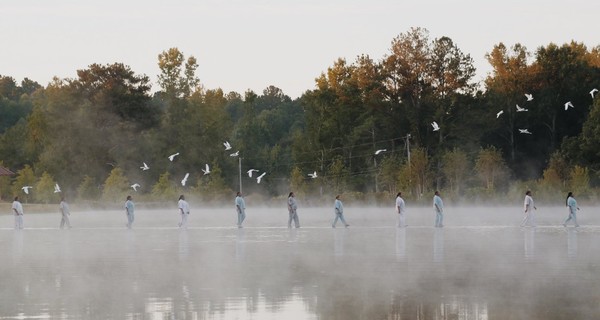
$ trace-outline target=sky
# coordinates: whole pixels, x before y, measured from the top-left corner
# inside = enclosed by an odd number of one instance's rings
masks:
[[[600,1],[549,1],[431,0],[418,1],[386,0],[219,0],[106,0],[102,1],[60,0],[21,0],[0,2],[0,75],[10,76],[19,82],[26,77],[46,86],[54,77],[75,79],[77,71],[94,63],[105,64],[119,62],[128,65],[135,73],[148,75],[153,83],[153,91],[157,91],[158,53],[176,46],[186,57],[193,55],[198,61],[197,75],[205,88],[243,93],[250,89],[259,94],[270,85],[276,86],[293,99],[315,88],[315,79],[340,57],[351,63],[361,54],[369,55],[374,61],[380,61],[389,53],[392,40],[412,27],[427,28],[432,39],[447,36],[465,53],[471,56],[477,69],[476,81],[481,81],[492,70],[484,57],[500,41],[510,47],[516,43],[524,44],[531,52],[550,43],[563,44],[573,40],[584,43],[589,48],[600,45],[600,18]]]

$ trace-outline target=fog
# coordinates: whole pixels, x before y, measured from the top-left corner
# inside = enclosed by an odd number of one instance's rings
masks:
[[[600,239],[599,219],[595,213],[598,208],[583,207],[578,216],[580,228],[563,228],[561,224],[568,215],[565,207],[539,207],[536,212],[537,228],[520,228],[522,207],[486,208],[446,207],[444,228],[433,228],[434,214],[431,208],[407,208],[407,228],[395,228],[396,216],[392,208],[370,208],[346,206],[345,213],[349,228],[331,228],[333,208],[298,208],[301,229],[287,229],[287,208],[255,208],[249,202],[243,229],[237,229],[235,208],[194,208],[193,202],[187,230],[179,230],[177,209],[137,209],[132,231],[125,228],[126,218],[123,210],[79,211],[74,207],[71,216],[72,230],[59,230],[60,214],[53,213],[24,214],[24,231],[12,230],[13,216],[0,216],[0,262],[0,318],[41,318],[64,319],[92,318],[205,319],[590,319],[600,314],[600,257],[595,246]]]

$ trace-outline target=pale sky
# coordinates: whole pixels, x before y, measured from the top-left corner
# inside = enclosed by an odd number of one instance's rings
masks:
[[[482,79],[491,70],[484,56],[500,41],[509,46],[519,42],[532,51],[551,42],[562,44],[573,40],[582,42],[590,48],[600,44],[600,1],[578,0],[571,1],[541,0],[526,1],[454,0],[403,1],[379,0],[195,0],[160,1],[156,0],[105,0],[101,1],[67,0],[3,0],[0,4],[0,75],[10,76],[20,82],[25,76],[45,86],[53,77],[74,78],[78,69],[82,69],[93,63],[103,64],[121,62],[130,66],[135,73],[148,75],[153,80],[153,91],[159,90],[156,81],[158,73],[157,56],[161,51],[177,46],[186,56],[194,55],[198,60],[197,76],[207,89],[221,88],[226,92],[235,91],[241,94],[250,89],[260,94],[268,85],[274,85],[294,99],[315,86],[315,79],[340,57],[352,63],[359,54],[367,54],[378,62],[388,53],[393,38],[413,27],[428,28],[432,39],[444,36],[450,37],[463,52],[472,55],[477,69],[476,81]]]

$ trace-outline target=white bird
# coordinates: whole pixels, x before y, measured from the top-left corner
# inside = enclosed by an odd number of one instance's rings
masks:
[[[175,157],[179,155],[179,153],[174,153],[176,154],[173,154],[168,157],[171,162],[173,161]]]
[[[266,172],[264,172],[259,176],[257,178],[257,183],[260,184],[261,180],[266,174]]]
[[[226,151],[231,149],[232,148],[229,142],[227,141],[226,141],[222,144],[226,147],[225,148]]]
[[[185,185],[189,176],[189,173],[186,173],[184,177],[181,181],[182,186],[186,186]]]
[[[518,129],[520,133],[525,134],[533,134],[527,129]]]
[[[57,184],[55,184],[54,189],[54,193],[61,193],[61,190],[59,185]]]
[[[595,88],[593,89],[589,92],[592,97],[593,99],[594,97],[596,92],[597,94],[598,90],[598,89]]]
[[[239,156],[239,151],[235,151],[237,152],[230,154],[230,157],[235,157]]]
[[[205,169],[202,169],[202,171],[204,174],[205,175],[209,174],[210,173],[210,169],[208,164],[205,164]]]
[[[251,169],[247,171],[249,177],[252,178],[253,172],[258,172],[260,171],[255,169]]]
[[[501,117],[499,116],[501,115],[505,112],[502,110],[497,113],[497,118]]]
[[[379,153],[385,152],[388,150],[386,149],[380,149],[376,151],[375,154],[376,155],[381,154]]]
[[[433,131],[438,131],[440,128],[436,122],[435,121],[431,123],[432,127],[433,127]]]
[[[572,101],[569,101],[564,104],[565,110],[568,110],[569,107],[574,108],[574,105],[570,102]]]
[[[313,173],[309,173],[308,176],[309,176],[313,179],[317,178],[317,173],[315,170]]]
[[[138,188],[141,186],[137,183],[134,184],[130,186],[133,190],[137,192],[137,188]]]
[[[527,112],[528,110],[529,109],[522,108],[517,104],[516,106],[517,112]]]
[[[150,169],[146,163],[144,162],[143,161],[143,166],[139,168],[142,169],[144,171],[148,170]]]
[[[33,186],[25,186],[21,188],[25,193],[25,194],[29,194],[29,189],[33,188],[31,187]]]
[[[525,94],[525,95],[527,99],[527,101],[532,101],[533,99],[533,95],[531,94]]]

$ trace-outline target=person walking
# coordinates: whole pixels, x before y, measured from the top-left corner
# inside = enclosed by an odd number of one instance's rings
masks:
[[[567,208],[568,207],[569,211],[569,215],[568,217],[563,224],[564,227],[567,227],[567,224],[572,220],[575,225],[575,227],[579,227],[576,216],[577,210],[580,210],[574,197],[572,192],[569,192],[567,196],[566,203]]]
[[[344,210],[342,201],[341,200],[341,195],[337,195],[335,199],[334,205],[335,217],[332,224],[332,228],[335,228],[338,220],[339,220],[343,223],[346,228],[350,225],[345,221],[343,213]]]
[[[245,202],[244,200],[241,192],[237,192],[237,194],[235,200],[236,209],[238,216],[238,228],[243,228],[242,224],[245,219],[246,216],[245,211]]]
[[[128,195],[126,199],[125,206],[126,213],[128,221],[126,225],[128,229],[131,229],[134,221],[134,215],[135,205],[133,201],[132,200],[132,196]]]
[[[181,228],[187,228],[187,220],[190,213],[190,210],[189,205],[187,201],[185,201],[185,197],[184,195],[180,195],[178,203],[178,208],[181,216],[181,220],[179,224],[180,229]]]
[[[288,198],[287,202],[289,215],[288,224],[288,228],[292,228],[292,221],[294,222],[295,228],[299,228],[300,227],[299,223],[299,219],[297,213],[297,204],[295,198],[295,194],[292,192],[290,192]]]
[[[435,191],[433,199],[433,204],[434,210],[436,214],[435,223],[435,227],[439,228],[443,227],[443,213],[444,207],[442,199],[440,195],[439,191]]]
[[[397,193],[396,201],[395,205],[397,214],[398,214],[397,223],[397,227],[402,228],[402,227],[406,227],[405,220],[405,202],[403,198],[401,196],[401,192]]]
[[[521,224],[521,227],[529,226],[534,227],[536,226],[533,211],[538,209],[535,206],[534,201],[532,197],[532,192],[528,189],[525,194],[524,204],[524,208],[525,216]]]
[[[17,230],[23,229],[24,228],[23,223],[23,216],[24,214],[23,207],[20,201],[18,196],[16,196],[12,204],[12,210],[14,214],[15,218],[15,224],[14,228]]]
[[[63,196],[59,205],[59,208],[61,213],[62,219],[61,217],[60,229],[63,229],[66,225],[69,229],[72,228],[69,217],[70,215],[70,211],[68,203],[65,201],[65,197]]]

